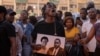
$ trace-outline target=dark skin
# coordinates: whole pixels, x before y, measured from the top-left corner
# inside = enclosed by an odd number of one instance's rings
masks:
[[[88,15],[90,19],[90,22],[93,24],[95,24],[96,20],[97,22],[96,16],[96,12],[94,10],[90,10],[90,12],[88,12]],[[86,32],[85,32],[83,33],[82,34],[83,38],[87,36]]]
[[[82,39],[81,42],[82,44],[86,44],[92,39],[95,34],[95,29],[96,28],[92,27],[89,34],[88,35],[86,39]]]
[[[8,14],[6,16],[6,20],[11,23],[15,22],[14,21],[14,16],[16,15],[12,15]],[[10,39],[12,43],[13,42],[15,41],[14,37]],[[17,48],[17,44],[18,46],[17,42],[15,46],[15,43],[13,43],[14,45],[13,46]],[[11,49],[15,51],[13,47],[11,47],[13,48]],[[12,55],[14,55],[12,51],[11,50]],[[16,33],[17,35],[17,32]],[[17,52],[17,49],[16,50]]]
[[[10,53],[11,51],[11,56],[16,56],[17,49],[16,45],[17,47],[16,38],[14,37],[10,37],[11,45],[11,49]]]
[[[86,10],[80,10],[80,17],[84,20],[88,19],[86,18],[87,14],[85,11]]]
[[[26,12],[22,11],[20,14],[21,20],[23,24],[27,24],[28,22],[27,23],[28,15]],[[26,35],[24,33],[23,38],[24,39],[22,40],[27,41],[26,39]]]
[[[46,16],[44,21],[47,23],[51,23],[55,22],[55,18],[56,12],[55,13],[56,9],[54,6],[49,7],[47,4],[45,11],[45,16]],[[34,43],[31,44],[34,48],[35,44]],[[55,10],[53,13],[52,10]]]
[[[16,42],[16,38],[14,37],[8,37],[10,38],[11,46],[10,52],[11,56],[16,56],[17,51],[17,47],[15,46],[17,46]],[[0,21],[4,20],[3,19],[4,13],[0,13]]]
[[[86,35],[86,31],[84,34],[83,32],[83,36],[87,37],[86,36],[88,37],[86,39],[82,39],[81,42],[82,43],[86,44],[92,39],[95,34],[95,30],[94,27],[92,27],[88,35]],[[90,9],[88,13],[90,20],[90,22],[93,24],[95,24],[96,20],[97,22],[96,16],[96,12],[95,11],[91,9],[91,11]]]
[[[0,13],[0,21],[4,21],[3,20],[4,13]]]
[[[55,13],[56,8],[52,7],[54,6],[50,7],[47,5],[45,12],[46,13],[46,17],[45,22],[49,23],[53,23],[55,20],[55,19],[56,11]],[[51,11],[54,10],[54,12]]]
[[[72,27],[72,22],[69,18],[69,20],[67,20],[65,24],[67,28],[66,30],[70,32],[72,30],[73,26]],[[74,42],[71,44],[74,44],[78,39],[78,34],[77,34],[74,36],[76,38],[72,39],[67,38],[68,43],[69,41]],[[72,41],[76,40],[75,41],[75,42]],[[72,38],[73,38],[73,37],[69,37]]]
[[[70,32],[73,27],[72,25],[72,21],[70,19],[66,21],[65,25],[67,29],[66,30]]]

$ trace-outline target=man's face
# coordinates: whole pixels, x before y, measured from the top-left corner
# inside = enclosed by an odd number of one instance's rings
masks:
[[[12,15],[8,14],[7,13],[6,18],[9,22],[13,22],[14,20],[14,16],[16,15]]]
[[[84,19],[85,17],[86,19],[87,12],[86,14],[85,10],[80,10],[80,17]]]
[[[96,11],[92,10],[89,10],[88,15],[90,19],[96,19]]]
[[[3,19],[4,13],[0,13],[0,20]]]
[[[45,11],[46,15],[53,17],[56,15],[56,8],[53,6],[50,7],[48,4],[46,7],[46,10]]]
[[[60,47],[60,41],[59,40],[55,40],[54,45],[55,49],[56,48]]]
[[[29,18],[28,17],[27,13],[23,12],[21,12],[20,17],[22,20]]]
[[[46,46],[48,41],[46,40],[48,39],[43,39],[41,43],[42,46]]]

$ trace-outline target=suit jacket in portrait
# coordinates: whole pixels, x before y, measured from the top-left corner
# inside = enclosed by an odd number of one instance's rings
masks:
[[[59,48],[59,49],[56,55],[57,56],[64,56],[64,49],[60,47]],[[55,55],[52,55],[53,51],[54,51],[54,47],[52,47],[48,49],[47,54],[53,56]]]

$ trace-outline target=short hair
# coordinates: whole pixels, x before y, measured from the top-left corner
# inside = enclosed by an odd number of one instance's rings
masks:
[[[47,37],[45,36],[44,35],[41,39],[41,43],[43,39],[46,39],[48,43],[48,41],[49,41]]]
[[[89,10],[91,8],[95,8],[94,2],[91,1],[87,3],[87,10]]]
[[[28,16],[28,11],[27,10],[23,10],[20,12],[25,12]]]
[[[42,15],[45,19],[45,11],[47,6],[56,8],[56,5],[54,3],[48,2],[46,2],[48,3],[43,6],[41,12],[42,10]]]
[[[75,24],[74,21],[73,17],[66,17],[64,21],[64,26],[66,26],[66,24],[67,20],[71,20],[72,22],[72,26],[73,28]]]
[[[86,8],[82,8],[79,10],[84,10],[86,13],[87,15],[87,9]]]
[[[54,42],[57,40],[59,40],[60,44],[61,42],[62,41],[58,38],[56,38]]]
[[[4,13],[4,18],[6,16],[7,12],[6,8],[4,6],[0,6],[0,13]]]
[[[64,13],[65,15],[63,16],[67,17],[68,16],[73,16],[71,12],[66,12]]]
[[[30,22],[35,25],[37,22],[37,18],[34,16],[29,16]]]

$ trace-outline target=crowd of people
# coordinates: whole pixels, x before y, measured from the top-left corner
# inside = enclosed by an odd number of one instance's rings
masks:
[[[37,17],[33,16],[34,15],[29,16],[28,10],[29,11],[31,7],[27,10],[22,10],[20,13],[20,15],[19,20],[15,21],[15,18],[16,12],[11,9],[7,9],[3,6],[0,6],[0,56],[100,56],[100,22],[100,10],[95,8],[94,2],[87,5],[87,8],[81,8],[79,12],[80,14],[81,15],[77,17],[73,17],[73,14],[70,12],[65,12],[63,16],[63,14],[61,10],[56,11],[56,5],[50,2],[49,2],[45,4],[41,10],[42,12],[42,16],[39,21],[38,19],[37,21]],[[65,37],[66,41],[64,50],[62,51],[62,48],[58,48],[59,51],[61,51],[61,52],[55,52],[57,53],[53,55],[49,55],[50,53],[54,53],[55,47],[51,47],[49,51],[48,52],[47,51],[48,55],[44,54],[36,53],[32,50],[36,50],[34,49],[38,47],[37,46],[35,43],[37,38],[37,35],[38,33],[43,34],[58,36]],[[47,40],[43,40],[42,38],[41,42],[46,46],[46,43],[43,42],[48,42],[48,39],[45,37],[43,38]],[[59,39],[56,39],[54,43],[55,43],[56,46],[58,41],[61,44]],[[40,45],[39,49],[42,50],[43,50],[42,47],[44,46]]]

